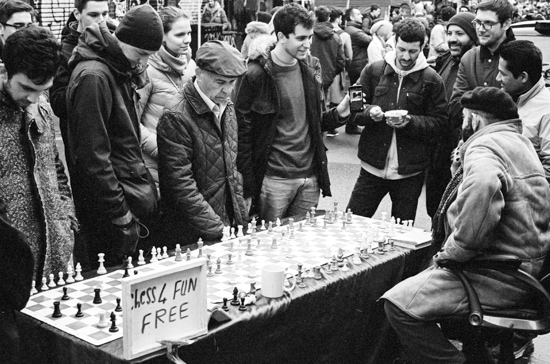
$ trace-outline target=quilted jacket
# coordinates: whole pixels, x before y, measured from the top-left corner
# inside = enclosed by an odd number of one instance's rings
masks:
[[[183,92],[179,92],[166,106],[157,128],[157,138],[159,153],[159,179],[164,211],[168,222],[174,225],[178,232],[184,232],[185,236],[177,236],[180,243],[194,243],[199,236],[204,240],[213,240],[221,238],[223,227],[227,225],[242,225],[247,221],[242,186],[242,177],[236,168],[237,150],[237,122],[233,104],[229,101],[219,123],[214,114],[205,103],[191,80],[184,87]],[[232,208],[235,220],[231,222],[231,212],[226,210],[228,205]]]

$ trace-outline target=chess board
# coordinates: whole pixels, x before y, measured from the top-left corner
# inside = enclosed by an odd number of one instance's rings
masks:
[[[316,225],[301,223],[294,222],[292,234],[288,226],[275,227],[271,232],[266,230],[258,232],[254,238],[248,235],[240,238],[230,239],[202,249],[202,256],[210,255],[211,269],[212,276],[207,277],[207,290],[208,310],[220,304],[224,297],[230,299],[236,286],[240,292],[249,292],[251,283],[256,282],[256,288],[261,288],[261,268],[267,264],[279,264],[287,268],[287,272],[297,274],[298,264],[303,264],[303,269],[311,278],[313,267],[328,264],[341,248],[345,257],[351,256],[368,233],[376,229],[382,229],[384,224],[376,220],[353,215],[352,224],[346,224],[344,229],[341,218],[325,226],[323,216],[316,218]],[[90,279],[66,285],[70,299],[65,301],[61,300],[63,294],[62,285],[33,295],[22,312],[69,334],[73,335],[94,345],[101,345],[123,336],[123,321],[122,312],[115,312],[119,331],[114,333],[109,332],[110,325],[105,328],[98,328],[99,314],[104,312],[111,313],[116,308],[116,298],[121,298],[121,281],[124,271],[120,270],[104,275],[100,275]],[[166,259],[132,268],[130,274],[160,269],[178,264],[173,255]],[[54,301],[60,301],[62,317],[53,319]],[[94,291],[97,287],[101,288],[102,304],[93,304]],[[84,317],[75,318],[77,303],[81,303]],[[192,251],[189,259],[195,259],[199,254],[199,250]],[[273,249],[273,237],[277,238],[277,248]],[[216,273],[218,257],[220,261],[220,273]],[[227,265],[231,253],[233,264]],[[186,260],[186,254],[182,251],[182,259]],[[251,250],[247,249],[249,237]]]

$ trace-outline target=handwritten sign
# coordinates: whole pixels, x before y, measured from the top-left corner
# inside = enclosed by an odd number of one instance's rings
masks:
[[[122,295],[124,322],[123,348],[125,360],[130,360],[139,356],[156,351],[161,348],[160,340],[183,340],[195,337],[206,333],[208,323],[206,273],[206,259],[201,258],[188,261],[184,261],[164,267],[161,262],[155,264],[153,270],[122,279]]]

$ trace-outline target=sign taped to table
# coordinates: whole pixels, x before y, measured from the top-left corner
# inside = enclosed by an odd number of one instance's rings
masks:
[[[176,265],[171,264],[163,268],[159,267],[148,272],[144,272],[122,279],[122,292],[124,323],[123,347],[125,359],[129,360],[160,349],[162,340],[184,340],[206,334],[208,322],[206,272],[206,259],[200,258],[189,261],[183,261]]]

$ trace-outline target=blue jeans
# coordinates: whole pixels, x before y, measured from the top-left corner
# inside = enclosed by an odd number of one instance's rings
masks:
[[[274,221],[278,218],[300,215],[304,215],[313,207],[317,207],[320,194],[320,190],[318,185],[316,176],[292,179],[269,176],[265,176],[263,180],[259,203],[260,213],[261,219],[268,221]]]
[[[418,203],[418,199],[421,193],[424,180],[424,172],[411,177],[397,180],[390,180],[381,178],[371,174],[362,168],[360,174],[355,185],[347,207],[351,210],[354,214],[367,217],[372,217],[376,211],[382,199],[389,193],[392,201],[392,207],[391,216],[405,220],[415,220],[415,217]]]

